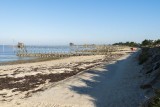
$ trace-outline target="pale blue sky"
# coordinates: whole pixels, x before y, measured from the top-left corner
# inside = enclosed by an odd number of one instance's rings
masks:
[[[123,41],[121,42],[130,41],[140,42],[144,39],[156,39],[160,38],[160,0],[0,0],[0,42],[5,42],[6,44],[10,44],[14,41],[16,42],[21,41],[27,44],[39,44],[58,45],[62,45],[70,43],[68,42],[73,42],[77,44],[89,43],[102,44],[108,44]]]

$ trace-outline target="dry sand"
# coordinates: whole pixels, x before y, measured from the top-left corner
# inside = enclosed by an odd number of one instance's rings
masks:
[[[107,56],[101,55],[94,55],[92,56],[79,56],[61,59],[57,60],[41,62],[12,65],[0,66],[0,101],[1,105],[6,106],[8,106],[8,102],[10,105],[11,103],[16,104],[16,101],[30,97],[35,93],[46,90],[48,88],[52,85],[59,81],[67,78],[71,76],[75,75],[80,72],[94,67],[100,65],[108,60],[110,60],[122,56],[120,55],[111,55]]]
[[[35,83],[30,85],[26,84],[29,88],[20,88],[8,87],[4,84],[5,89],[0,90],[0,100],[1,98],[0,105],[3,107],[137,107],[145,99],[142,90],[138,87],[141,83],[141,79],[139,73],[140,68],[135,60],[136,53],[132,55],[126,55],[117,60],[121,55],[114,55],[106,57],[102,55],[92,56],[85,56],[73,57],[59,60],[43,62],[36,63],[30,64],[22,64],[11,66],[0,67],[0,74],[1,79],[8,77],[11,82],[15,82],[15,81],[20,83],[26,80],[31,76],[32,80],[28,83]],[[53,79],[58,77],[52,74],[61,74],[57,76],[63,76],[69,78],[59,82],[57,82]],[[101,66],[81,73],[78,72],[74,74],[73,72],[87,70],[96,66]],[[43,78],[45,81],[38,80],[34,78]],[[18,71],[14,72],[18,67]],[[67,75],[72,73],[74,75]],[[8,81],[4,79],[3,82]],[[9,82],[11,86],[13,84]],[[17,80],[14,79],[17,78]]]
[[[143,92],[144,91],[139,88],[140,82],[141,84],[141,79],[139,76],[139,67],[136,62],[135,64],[135,59],[134,55],[132,56],[126,56],[122,58],[117,62],[113,62],[111,63],[107,66],[99,67],[84,73],[69,80],[61,83],[50,89],[49,89],[42,93],[37,94],[34,96],[28,99],[24,102],[19,102],[22,106],[27,107],[31,105],[34,107],[87,107],[139,107],[140,103],[142,103],[143,102],[145,98]]]

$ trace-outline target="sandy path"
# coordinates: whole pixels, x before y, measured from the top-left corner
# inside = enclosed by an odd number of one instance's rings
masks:
[[[139,72],[140,68],[137,63],[135,57],[137,53],[135,53],[131,55],[127,55],[118,61],[113,62],[105,66],[88,71],[72,77],[70,79],[66,80],[43,92],[37,93],[33,96],[29,98],[14,102],[14,104],[9,104],[13,107],[14,106],[19,107],[138,107],[139,104],[145,99],[143,93],[143,89],[142,91],[139,87],[142,80],[139,75],[140,75]]]

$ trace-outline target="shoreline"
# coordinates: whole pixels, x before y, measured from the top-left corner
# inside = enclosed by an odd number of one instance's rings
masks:
[[[43,91],[51,86],[57,82],[68,78],[78,74],[79,73],[83,71],[88,70],[97,66],[99,66],[109,61],[114,60],[115,60],[123,55],[121,54],[116,54],[112,55],[107,55],[109,56],[102,55],[82,56],[78,56],[60,59],[48,61],[32,63],[26,63],[22,64],[10,65],[0,66],[0,103],[5,104],[12,102],[16,100],[23,99],[30,97],[35,93],[42,91]]]
[[[87,56],[98,55],[102,55],[117,54],[121,54],[121,53],[123,54],[128,52],[129,54],[130,50],[131,52],[130,47],[128,47],[122,46],[124,47],[119,47],[119,49],[113,51],[114,50],[110,49],[111,51],[106,53],[104,53],[104,50],[100,50],[99,49],[100,53],[96,53],[96,52],[92,54],[85,54],[87,55],[83,54],[79,54],[75,55],[77,54],[73,55],[75,54],[67,55],[66,53],[66,55],[62,53],[62,55],[63,57],[58,56],[60,55],[53,57],[49,57],[48,55],[48,57],[32,56],[18,56],[22,58],[20,58],[16,60],[0,61],[0,66],[7,65],[13,65],[20,64],[31,63],[35,63],[39,62],[48,61],[60,59],[71,57],[78,56]],[[109,50],[105,50],[105,52],[107,51]],[[24,58],[26,57],[27,59]]]
[[[114,55],[106,58],[102,56],[90,56],[90,58],[75,57],[72,59],[80,59],[80,62],[76,62],[76,60],[75,60],[71,63],[66,64],[67,70],[72,67],[74,66],[68,66],[68,64],[83,64],[81,65],[77,65],[76,68],[80,68],[85,67],[88,65],[93,64],[94,66],[88,68],[78,72],[74,75],[68,77],[64,79],[57,82],[53,82],[46,84],[40,84],[41,88],[39,87],[40,90],[36,91],[36,89],[31,89],[28,91],[19,92],[21,93],[18,95],[9,96],[9,95],[5,97],[7,101],[0,101],[0,104],[4,107],[45,107],[43,106],[52,107],[100,107],[105,105],[112,106],[125,105],[129,106],[131,104],[135,104],[138,105],[144,97],[142,94],[142,90],[139,88],[137,89],[140,83],[142,78],[139,78],[138,76],[139,74],[139,67],[136,62],[133,61],[137,59],[135,57],[137,53],[129,54],[128,53],[121,56],[117,55]],[[9,98],[14,98],[10,101]],[[136,66],[134,69],[131,67]],[[132,73],[129,73],[131,69]],[[123,101],[119,100],[123,98]],[[137,71],[138,72],[133,72],[133,71]],[[138,90],[136,92],[135,89],[136,89]],[[100,58],[104,58],[103,60]],[[74,71],[70,71],[70,73],[72,72]],[[135,76],[138,77],[136,79]],[[63,66],[60,67],[64,68]],[[69,58],[65,59],[66,60]],[[126,65],[127,67],[124,66]],[[128,84],[123,84],[126,83]],[[130,99],[127,98],[129,97]],[[132,106],[135,107],[134,105]]]
[[[4,62],[0,62],[0,66],[9,65],[23,64],[32,63],[42,62],[47,61],[55,60],[60,59],[64,59],[62,58],[34,58],[32,59],[22,60],[8,61]],[[66,56],[65,58],[67,58]]]

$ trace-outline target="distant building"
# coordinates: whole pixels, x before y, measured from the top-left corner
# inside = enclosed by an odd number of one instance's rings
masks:
[[[17,47],[20,48],[24,48],[25,47],[24,43],[21,43],[19,41]]]
[[[74,46],[74,43],[69,43],[70,46]]]
[[[17,47],[19,50],[19,52],[27,52],[27,51],[25,47],[24,43],[22,43],[18,42]]]

